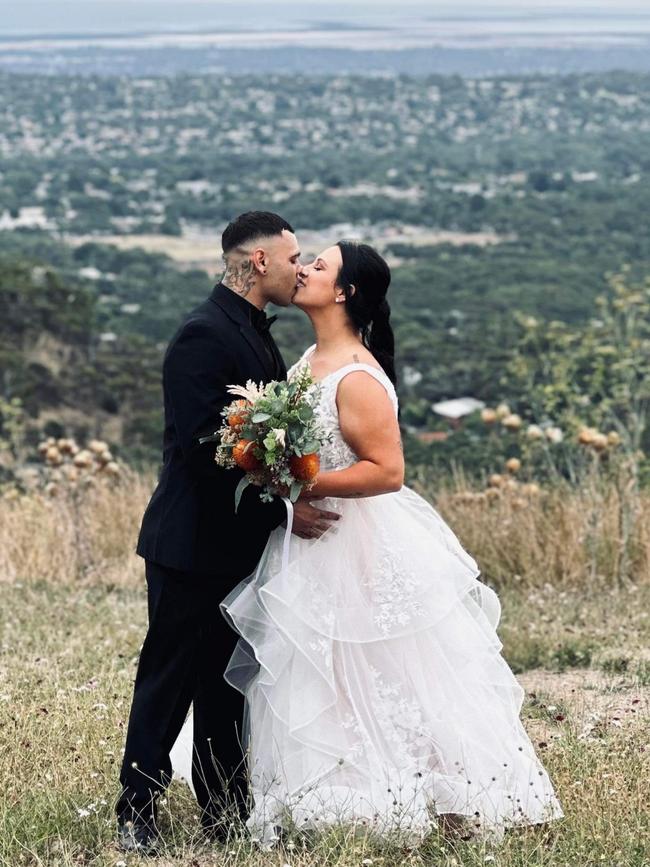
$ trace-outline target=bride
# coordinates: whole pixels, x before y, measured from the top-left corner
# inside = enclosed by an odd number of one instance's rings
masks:
[[[317,382],[316,413],[331,438],[321,454],[321,470],[308,496],[342,517],[318,539],[299,538],[280,527],[271,535],[256,572],[237,585],[221,603],[222,613],[241,636],[225,673],[226,681],[246,695],[245,744],[253,808],[246,823],[255,841],[270,847],[284,827],[318,828],[333,822],[362,824],[379,831],[398,829],[417,841],[440,822],[456,822],[469,833],[501,839],[506,828],[560,819],[564,812],[519,718],[524,692],[500,652],[502,645],[496,633],[501,611],[497,594],[480,580],[478,566],[434,508],[403,483],[404,464],[399,429],[390,311],[386,296],[391,274],[385,261],[368,245],[339,241],[302,270],[293,302],[310,317],[317,341],[288,372],[289,379],[304,364]],[[188,780],[190,769],[184,766],[182,742],[191,743],[191,734],[184,729],[171,755],[175,770]]]

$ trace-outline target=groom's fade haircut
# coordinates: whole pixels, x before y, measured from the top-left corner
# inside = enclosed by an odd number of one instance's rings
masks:
[[[285,220],[277,214],[264,211],[251,211],[242,214],[229,223],[222,235],[222,249],[224,257],[252,242],[257,241],[263,238],[281,235],[284,230],[294,233],[293,227]]]

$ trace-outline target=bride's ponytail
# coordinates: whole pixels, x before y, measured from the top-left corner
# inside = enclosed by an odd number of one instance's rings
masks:
[[[342,255],[342,265],[337,282],[344,292],[346,300],[346,309],[353,323],[360,331],[363,343],[376,358],[392,382],[396,386],[394,334],[390,322],[390,307],[386,297],[391,278],[390,268],[383,258],[369,245],[340,240],[338,244]]]
[[[367,347],[378,360],[393,383],[396,386],[395,357],[395,347],[394,334],[390,322],[391,311],[388,302],[385,298],[379,306],[372,320],[365,342]]]

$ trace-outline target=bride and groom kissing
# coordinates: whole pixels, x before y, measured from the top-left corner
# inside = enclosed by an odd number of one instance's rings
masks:
[[[198,801],[202,827],[209,840],[226,841],[231,818],[242,820],[259,845],[273,845],[286,827],[318,828],[330,822],[359,822],[382,831],[398,826],[420,840],[441,819],[455,820],[475,834],[562,817],[561,807],[518,717],[524,693],[502,656],[496,631],[501,609],[494,591],[478,579],[479,567],[433,507],[405,485],[388,291],[391,275],[385,260],[369,245],[340,241],[303,266],[294,228],[275,213],[249,212],[232,221],[221,236],[226,272],[207,299],[188,314],[168,346],[163,363],[164,430],[162,471],[142,521],[136,552],[145,559],[149,624],[138,664],[117,802],[118,842],[125,851],[154,852],[159,841],[158,805],[175,770],[187,779]],[[252,486],[246,489],[235,514],[234,493],[243,472],[217,466],[212,444],[198,442],[219,427],[221,410],[231,401],[228,385],[289,379],[306,365],[319,386],[315,412],[329,436],[314,487],[294,504],[289,563],[282,555],[287,514],[282,497],[263,503]],[[266,303],[298,306],[310,318],[316,339],[289,371],[272,337]]]

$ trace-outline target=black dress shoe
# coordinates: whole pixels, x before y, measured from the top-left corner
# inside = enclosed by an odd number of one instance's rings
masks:
[[[141,855],[152,855],[156,854],[160,842],[160,838],[157,832],[148,825],[144,823],[135,821],[127,821],[118,825],[118,846],[122,851],[135,853]]]

